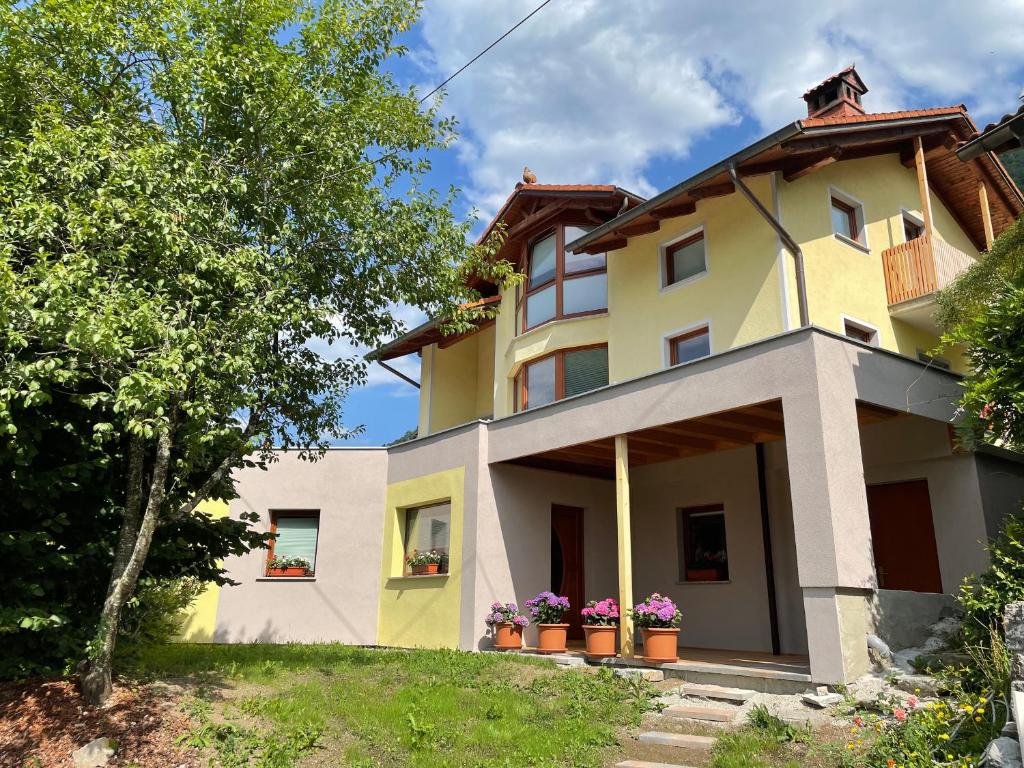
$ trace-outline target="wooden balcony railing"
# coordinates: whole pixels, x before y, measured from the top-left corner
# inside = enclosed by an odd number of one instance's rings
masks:
[[[939,238],[923,235],[913,240],[899,244],[881,252],[889,305],[932,294],[950,285],[955,278],[974,263],[974,259]]]

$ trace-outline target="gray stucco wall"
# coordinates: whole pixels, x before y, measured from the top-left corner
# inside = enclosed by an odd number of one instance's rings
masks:
[[[1021,515],[1024,498],[1024,457],[1001,450],[982,450],[975,454],[978,479],[984,513],[986,533],[989,539],[995,537],[1000,529],[1004,517],[1008,515]]]
[[[332,449],[316,463],[299,460],[295,453],[285,453],[266,471],[245,468],[237,473],[238,498],[230,503],[232,518],[244,511],[259,513],[261,530],[269,530],[271,510],[320,510],[315,579],[310,580],[262,579],[267,553],[259,549],[240,557],[227,558],[225,566],[239,585],[221,589],[214,642],[296,642],[333,641],[356,644],[376,642],[386,477],[389,454],[383,449]]]

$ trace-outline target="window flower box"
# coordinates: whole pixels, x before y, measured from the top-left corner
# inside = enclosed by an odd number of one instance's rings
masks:
[[[291,558],[275,556],[268,561],[266,572],[267,577],[304,577],[312,575],[312,569],[309,561],[304,558],[294,557]]]
[[[722,580],[720,572],[717,568],[688,568],[686,571],[686,577],[687,581],[717,581]]]
[[[410,575],[430,575],[442,573],[442,567],[445,563],[447,559],[447,554],[434,550],[426,551],[421,551],[413,550],[412,553],[406,556],[406,563],[409,569]]]

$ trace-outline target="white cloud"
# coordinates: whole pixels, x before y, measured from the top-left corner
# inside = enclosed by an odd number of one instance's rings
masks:
[[[371,350],[364,346],[353,344],[350,340],[342,338],[329,343],[322,339],[309,342],[307,346],[326,359],[333,360],[344,358],[362,357]],[[394,387],[392,394],[400,396],[405,395],[410,396],[416,394],[416,389],[376,363],[371,363],[368,367],[366,380],[363,386],[369,387],[384,386]],[[404,304],[391,304],[391,313],[402,325],[406,332],[426,321],[426,316],[420,309]],[[388,365],[400,371],[418,382],[420,374],[420,359],[415,353],[407,356],[388,361]]]
[[[555,0],[449,85],[445,108],[460,119],[464,133],[457,147],[470,179],[466,196],[489,217],[517,182],[525,163],[546,183],[617,183],[641,193],[655,192],[647,178],[652,162],[687,156],[696,140],[726,125],[749,120],[751,139],[803,116],[802,91],[854,60],[870,89],[865,103],[872,112],[911,106],[967,103],[981,123],[1013,107],[1022,82],[1024,0],[980,0],[971,4],[874,0],[839,5],[805,0],[778,5],[751,1],[718,3],[672,0]],[[422,29],[427,48],[415,52],[426,82],[447,76],[533,8],[538,0],[432,0],[425,4]]]

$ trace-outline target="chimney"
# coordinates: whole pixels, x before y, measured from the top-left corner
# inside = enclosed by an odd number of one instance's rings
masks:
[[[850,116],[865,114],[861,99],[868,90],[852,65],[829,77],[803,95],[807,108],[808,117]]]

